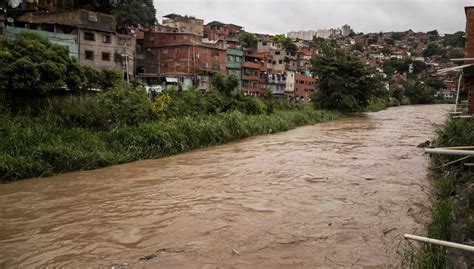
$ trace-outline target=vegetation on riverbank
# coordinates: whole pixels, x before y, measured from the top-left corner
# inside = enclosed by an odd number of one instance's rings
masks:
[[[389,72],[392,76],[395,72],[408,73],[407,80],[396,81],[385,77],[378,71],[362,61],[358,55],[349,53],[341,49],[335,43],[317,39],[316,43],[320,52],[312,61],[312,70],[318,77],[318,89],[311,98],[316,107],[347,112],[359,112],[368,111],[373,112],[385,109],[388,107],[412,104],[422,104],[445,103],[449,101],[440,96],[435,98],[435,93],[443,87],[443,80],[422,74],[422,68],[414,68],[412,73],[408,72],[410,64],[416,67],[415,63],[408,61],[402,64],[397,61],[389,61],[398,67]]]
[[[428,226],[428,237],[443,240],[467,244],[474,239],[474,174],[472,169],[465,167],[464,163],[473,161],[468,159],[446,166],[441,166],[452,161],[459,160],[461,156],[433,155],[431,159],[432,174],[435,184],[435,200],[432,213],[432,221]],[[420,249],[408,251],[405,263],[411,268],[446,268],[473,268],[472,253],[460,251],[429,244],[423,244]],[[437,139],[432,143],[436,147],[450,147],[474,145],[474,119],[450,119],[438,132]],[[468,267],[458,267],[463,264]]]
[[[0,145],[0,180],[7,181],[36,176],[46,176],[56,173],[78,170],[95,168],[149,158],[158,158],[190,150],[228,142],[250,136],[285,131],[298,126],[332,120],[340,117],[338,113],[323,111],[317,111],[306,104],[290,111],[277,111],[271,114],[264,113],[252,115],[243,113],[237,110],[212,115],[188,116],[175,118],[164,121],[152,121],[140,123],[133,125],[121,125],[108,130],[102,130],[93,128],[74,126],[66,127],[63,122],[64,118],[58,117],[48,114],[36,117],[22,116],[2,116],[1,121],[0,133],[3,139]]]

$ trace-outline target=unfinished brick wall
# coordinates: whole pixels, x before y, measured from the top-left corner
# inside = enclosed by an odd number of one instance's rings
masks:
[[[466,28],[465,57],[468,58],[474,58],[474,7],[465,7],[466,21]],[[466,86],[469,89],[468,94],[468,103],[469,101],[468,112],[470,114],[474,114],[474,72],[469,68],[464,71],[464,79]],[[466,63],[474,63],[474,61],[466,61]]]

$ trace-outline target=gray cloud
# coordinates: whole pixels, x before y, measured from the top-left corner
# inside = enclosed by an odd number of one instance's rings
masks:
[[[464,6],[473,5],[472,1],[465,0],[360,0],[235,0],[155,0],[159,22],[165,14],[174,13],[185,15],[192,15],[205,20],[205,23],[215,20],[236,24],[245,27],[247,31],[272,34],[283,33],[294,30],[301,30],[335,28],[347,23],[359,32],[402,31],[410,29],[417,31],[426,31],[437,29],[442,33],[449,33],[464,30],[465,26]]]

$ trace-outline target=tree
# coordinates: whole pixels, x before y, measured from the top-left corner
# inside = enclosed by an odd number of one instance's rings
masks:
[[[441,79],[434,77],[427,77],[425,80],[426,85],[437,91],[437,90],[441,89],[444,85],[443,79],[442,81]]]
[[[363,46],[362,44],[358,43],[357,43],[353,46],[353,50],[362,52],[364,47]]]
[[[346,53],[341,50],[337,50],[332,53],[316,57],[312,60],[313,68],[313,72],[319,77],[318,91],[313,95],[312,100],[316,107],[326,109],[343,111],[344,112],[359,112],[364,110],[368,105],[370,100],[376,97],[382,96],[384,91],[380,76],[376,72],[376,71],[361,61],[359,57]]]
[[[48,96],[55,90],[67,88],[72,89],[78,89],[85,78],[81,66],[69,56],[67,49],[61,46],[50,43],[46,38],[34,33],[23,32],[13,40],[0,39],[0,91],[4,91],[8,96],[19,96],[23,97],[30,96]]]
[[[430,57],[434,55],[439,55],[441,51],[439,47],[434,43],[429,43],[426,49],[423,51],[422,56],[425,57]]]
[[[112,14],[116,17],[117,21],[117,27],[122,28],[128,26],[132,26],[143,25],[147,26],[155,24],[156,20],[156,11],[153,4],[153,0],[121,0],[112,10]]]
[[[253,49],[257,48],[257,45],[258,41],[256,35],[254,34],[243,31],[244,32],[240,32],[238,36],[238,39],[241,43],[244,48]]]
[[[291,39],[282,34],[278,34],[273,37],[273,40],[283,46],[285,50],[291,54],[296,54],[298,49],[297,47]]]
[[[461,49],[457,48],[453,48],[447,51],[447,58],[449,59],[464,58],[464,51]],[[459,65],[463,64],[463,62],[455,62]]]
[[[238,87],[239,86],[239,82],[236,76],[233,74],[226,76],[220,73],[214,73],[210,76],[212,76],[211,84],[213,88],[214,89],[220,92],[224,95],[227,96],[231,96]]]
[[[401,40],[403,38],[404,34],[403,32],[395,32],[391,33],[391,36],[390,36],[392,40]]]
[[[433,103],[434,99],[434,93],[431,89],[427,87],[426,83],[418,79],[410,79],[403,83],[405,96],[406,95],[409,99],[411,104],[428,104]]]
[[[145,25],[146,26],[153,25],[156,21],[156,10],[152,0],[116,0],[118,1],[102,0],[55,0],[57,10],[70,10],[80,8],[82,8],[104,13],[115,15],[117,22],[117,28],[123,28],[129,26]]]
[[[443,44],[446,46],[450,46],[455,47],[464,48],[465,44],[465,34],[463,31],[459,31],[453,34],[446,34],[444,37]]]
[[[427,33],[428,35],[438,37],[439,35],[438,31],[436,29],[432,31],[428,31]]]

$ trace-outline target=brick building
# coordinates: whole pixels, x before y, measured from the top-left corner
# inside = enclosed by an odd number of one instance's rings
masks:
[[[264,96],[266,93],[266,71],[267,73],[266,60],[264,54],[254,52],[247,50],[244,53],[244,61],[242,67],[242,90],[246,95],[259,96]]]
[[[465,7],[466,21],[466,26],[465,47],[465,58],[474,58],[474,5],[469,7]],[[466,85],[468,89],[468,98],[469,102],[468,107],[468,114],[474,114],[474,66],[471,66],[464,69],[464,80]],[[465,64],[474,64],[474,61],[465,61]]]
[[[177,32],[193,34],[198,36],[203,37],[204,33],[203,24],[203,20],[190,16],[183,16],[176,14],[170,14],[162,17],[166,18],[162,20],[162,25],[164,26],[177,29]]]
[[[192,86],[204,90],[209,88],[209,78],[200,75],[202,70],[207,70],[226,74],[226,61],[227,57],[226,50],[218,44],[207,44],[202,42],[202,37],[191,33],[181,33],[147,32],[144,37],[145,65],[143,77],[147,80],[155,79],[154,84],[163,82],[168,78],[177,79],[179,84],[185,87]]]
[[[213,21],[204,26],[204,37],[209,39],[210,40],[220,40],[224,41],[229,40],[236,39],[238,34],[242,31],[243,27],[237,25],[231,24],[225,24],[217,21]]]
[[[300,74],[296,74],[295,81],[295,94],[297,99],[306,101],[310,99],[314,91],[316,86],[316,82],[314,78],[310,76]]]

